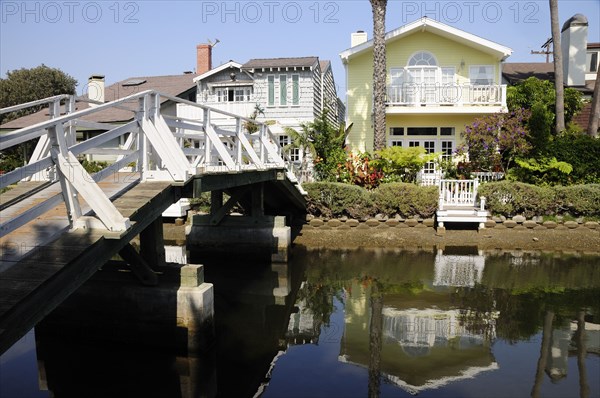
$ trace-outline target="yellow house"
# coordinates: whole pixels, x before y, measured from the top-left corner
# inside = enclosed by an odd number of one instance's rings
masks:
[[[506,112],[506,85],[502,85],[502,63],[513,51],[509,48],[431,19],[424,17],[386,34],[387,66],[387,98],[386,109],[387,145],[408,147],[423,146],[428,153],[439,152],[449,157],[460,143],[460,133],[475,117],[500,112]],[[351,34],[352,47],[339,54],[346,69],[347,124],[353,123],[347,142],[352,151],[372,151],[373,147],[373,40],[367,40],[367,34],[361,31]],[[434,167],[432,162],[423,172],[434,173]]]

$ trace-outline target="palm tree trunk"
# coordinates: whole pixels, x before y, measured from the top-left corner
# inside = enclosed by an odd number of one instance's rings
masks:
[[[386,66],[385,23],[387,0],[370,0],[372,8],[373,20],[374,43],[373,48],[373,90],[374,136],[373,149],[376,151],[385,148],[386,126],[386,107],[385,109],[387,75]]]
[[[549,0],[551,19],[551,27],[553,44],[553,48],[555,80],[556,102],[556,119],[555,132],[558,133],[565,130],[564,96],[564,82],[563,59],[561,44],[561,35],[559,25],[558,4],[558,0]]]
[[[586,362],[585,362],[587,350],[585,327],[585,311],[579,311],[577,315],[577,330],[575,334],[577,349],[577,361],[579,376],[580,398],[588,398],[590,394],[590,391],[587,379]]]
[[[591,111],[589,123],[588,128],[588,134],[594,137],[598,137],[598,133],[600,114],[600,66],[597,72],[596,82],[595,82],[593,98],[591,107]]]
[[[377,280],[373,281],[370,300],[371,310],[371,315],[369,333],[369,367],[368,373],[369,377],[368,388],[368,398],[377,398],[380,396],[381,364],[382,339],[383,335],[383,298]]]
[[[531,394],[531,398],[538,398],[540,395],[541,387],[543,379],[544,371],[546,367],[551,346],[554,312],[550,311],[547,311],[545,317],[542,334],[542,342],[540,352],[540,356],[538,360],[534,384]]]

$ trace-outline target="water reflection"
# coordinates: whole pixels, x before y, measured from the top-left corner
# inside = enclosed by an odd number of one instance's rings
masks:
[[[324,296],[311,301],[318,304],[304,309],[311,318],[329,319],[334,311],[331,296],[343,297],[343,329],[338,360],[344,366],[357,366],[365,370],[367,391],[361,394],[357,385],[338,396],[379,396],[391,393],[390,385],[412,394],[429,394],[435,391],[443,396],[485,396],[524,395],[587,396],[600,393],[599,379],[588,377],[590,366],[595,374],[599,373],[600,321],[600,271],[598,257],[561,256],[522,252],[485,254],[471,248],[448,248],[431,253],[394,251],[317,252],[309,253],[310,262],[303,287],[306,296]],[[510,354],[530,368],[529,376],[518,382],[505,378],[512,370],[496,358],[496,342],[509,342]],[[541,329],[539,356],[527,354],[515,347],[537,340]],[[275,393],[264,392],[265,397],[281,394],[276,366],[270,387]],[[485,380],[496,388],[478,386],[478,380]],[[324,322],[321,335],[331,326]],[[576,370],[570,360],[577,357]],[[282,379],[289,380],[290,374],[281,374]],[[452,390],[466,387],[469,392]]]
[[[296,397],[319,396],[338,397],[431,396],[499,397],[508,396],[599,396],[600,392],[600,258],[591,256],[574,256],[520,252],[510,253],[483,253],[471,248],[450,247],[433,251],[377,250],[295,252],[290,264],[200,258],[180,247],[166,250],[172,260],[205,264],[205,281],[215,284],[215,306],[216,342],[212,349],[198,356],[164,347],[161,343],[175,337],[170,331],[162,334],[143,325],[130,324],[119,342],[100,325],[112,322],[117,304],[91,306],[89,300],[78,300],[80,309],[72,308],[58,320],[51,317],[36,330],[37,348],[22,349],[23,356],[0,357],[1,397],[22,396],[32,390],[57,396],[264,397]],[[2,375],[18,372],[33,374],[26,387]],[[145,288],[146,313],[153,313],[159,304],[148,300],[153,288]]]

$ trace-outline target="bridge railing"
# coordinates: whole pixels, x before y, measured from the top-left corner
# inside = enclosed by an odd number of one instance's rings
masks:
[[[68,96],[54,97],[0,110],[4,113],[48,103],[50,119],[0,136],[0,149],[4,150],[22,143],[38,139],[33,155],[27,165],[0,176],[0,189],[30,178],[41,179],[61,184],[61,192],[8,220],[3,217],[0,231],[4,235],[34,219],[63,201],[66,206],[71,227],[98,225],[82,214],[80,198],[84,199],[100,221],[101,227],[114,232],[125,232],[130,226],[130,220],[122,216],[96,183],[127,166],[133,167],[143,181],[150,179],[155,180],[185,182],[194,175],[204,173],[233,172],[253,169],[284,168],[292,163],[285,160],[282,151],[267,125],[242,116],[232,114],[154,91],[145,91],[110,102],[75,111],[75,98]],[[201,120],[187,120],[180,118],[166,118],[161,113],[161,99],[191,105],[202,110]],[[118,160],[100,172],[90,175],[79,160],[81,156],[100,153],[114,155]],[[90,115],[116,109],[131,112],[131,121],[118,125],[88,121]],[[235,118],[236,129],[226,130],[210,122],[215,113]],[[74,142],[77,126],[105,131],[81,143]],[[248,134],[244,127],[249,121],[258,126],[257,134]],[[109,143],[119,139],[126,143],[119,148],[110,147]],[[61,100],[68,104],[63,116],[60,111]]]

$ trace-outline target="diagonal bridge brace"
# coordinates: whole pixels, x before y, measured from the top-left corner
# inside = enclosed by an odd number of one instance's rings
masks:
[[[70,151],[65,156],[59,152],[52,149],[52,156],[61,175],[83,198],[90,206],[107,230],[114,232],[123,232],[131,227],[131,223],[129,219],[122,216],[118,210]],[[78,199],[72,198],[76,201]]]

